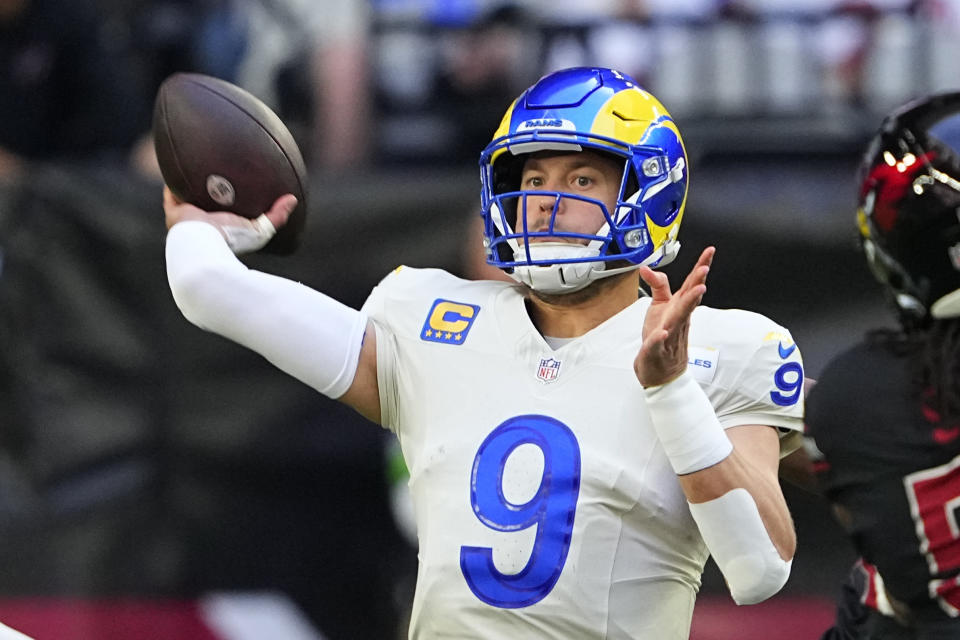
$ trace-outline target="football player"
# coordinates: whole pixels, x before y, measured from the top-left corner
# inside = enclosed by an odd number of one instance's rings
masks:
[[[676,292],[657,268],[675,257],[687,193],[689,164],[678,128],[662,104],[623,73],[603,68],[573,68],[546,75],[515,100],[480,159],[485,248],[488,262],[506,271],[516,282],[463,280],[439,270],[399,268],[381,281],[359,312],[296,283],[247,269],[233,254],[261,246],[294,203],[284,196],[257,223],[225,214],[207,214],[166,194],[168,276],[175,299],[188,320],[258,351],[285,371],[396,432],[408,470],[419,542],[419,569],[410,629],[412,638],[687,638],[704,563],[712,553],[738,604],[757,603],[776,593],[787,580],[796,544],[793,524],[777,480],[778,458],[800,444],[804,379],[800,353],[788,330],[755,313],[699,307],[715,249],[708,246]]]
[[[960,248],[960,92],[933,96],[907,104],[888,115],[866,151],[860,169],[857,225],[866,261],[896,312],[899,328],[872,330],[861,343],[842,352],[826,367],[809,396],[807,425],[823,456],[821,484],[861,558],[845,586],[836,626],[825,634],[824,639],[861,638],[960,639],[960,531],[958,513],[960,498]]]

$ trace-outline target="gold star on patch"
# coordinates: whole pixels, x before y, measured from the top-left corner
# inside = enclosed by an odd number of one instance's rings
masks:
[[[462,334],[459,333],[454,336],[455,340],[460,341],[462,338]]]
[[[427,337],[431,337],[432,335],[432,331],[428,329],[425,332],[425,336]]]
[[[448,331],[445,335],[445,337],[448,341],[452,336],[453,335],[449,332]]]

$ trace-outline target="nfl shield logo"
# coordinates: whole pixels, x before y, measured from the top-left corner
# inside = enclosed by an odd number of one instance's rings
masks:
[[[552,382],[557,379],[561,365],[561,361],[550,358],[541,359],[537,371],[537,378],[546,383]]]

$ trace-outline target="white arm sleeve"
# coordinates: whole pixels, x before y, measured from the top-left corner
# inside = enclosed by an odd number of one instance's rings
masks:
[[[762,520],[755,501],[746,489],[736,488],[718,498],[699,504],[689,503],[690,511],[713,557],[725,578],[734,601],[739,605],[756,604],[776,594],[785,584],[790,574],[792,560],[784,561],[771,540]]]
[[[782,560],[764,525],[755,500],[746,489],[736,488],[715,499],[699,504],[689,503],[690,511],[707,546],[726,580],[732,596],[737,604],[752,604],[760,602],[778,592],[788,579],[792,563]],[[696,472],[720,462],[732,453],[733,447],[714,413],[714,409],[688,369],[678,378],[666,384],[645,389],[647,405],[659,439],[677,475]]]
[[[285,279],[249,269],[234,256],[220,232],[213,226],[201,221],[184,221],[173,226],[167,235],[166,254],[168,281],[176,304],[187,319],[199,327],[226,337],[258,353],[282,370],[331,398],[338,398],[348,390],[355,376],[367,320],[364,314],[304,285]]]

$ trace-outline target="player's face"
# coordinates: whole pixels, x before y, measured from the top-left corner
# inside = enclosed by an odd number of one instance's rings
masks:
[[[611,158],[589,151],[568,153],[540,153],[531,155],[526,161],[521,176],[521,189],[527,191],[544,191],[563,192],[598,200],[605,204],[609,213],[613,214],[620,189],[624,166]],[[527,230],[533,232],[548,231],[553,211],[557,208],[554,230],[577,233],[594,234],[604,225],[605,219],[602,211],[596,204],[573,198],[559,198],[546,195],[526,197]],[[585,239],[542,237],[531,238],[531,242],[555,241],[579,242],[586,244]],[[522,232],[524,210],[522,197],[518,203],[517,232]]]

